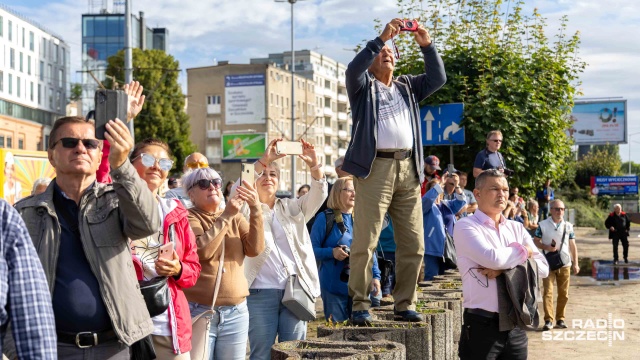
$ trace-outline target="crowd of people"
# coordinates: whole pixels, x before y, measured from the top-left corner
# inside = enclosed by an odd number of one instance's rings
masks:
[[[555,197],[548,179],[533,199],[524,199],[508,183],[509,170],[501,153],[502,133],[494,129],[486,135],[486,148],[479,152],[473,167],[474,188],[465,189],[469,175],[450,166],[440,175],[440,160],[434,155],[423,156],[418,104],[446,83],[444,65],[426,29],[420,26],[412,33],[423,54],[424,74],[393,77],[396,57],[386,43],[403,29],[403,19],[392,19],[377,38],[368,42],[346,69],[346,82],[354,125],[348,152],[334,163],[338,179],[329,185],[313,145],[303,140],[300,159],[306,163],[313,181],[300,187],[295,198],[279,198],[280,176],[279,160],[287,156],[275,150],[280,139],[273,139],[255,164],[255,182],[223,180],[200,152],[189,155],[182,165],[183,177],[167,177],[175,165],[167,142],[150,138],[134,144],[126,123],[117,119],[108,122],[104,141],[96,139],[94,125],[81,117],[63,117],[54,123],[48,146],[49,159],[56,172],[56,179],[37,181],[32,194],[12,207],[0,201],[6,262],[11,265],[0,268],[0,320],[12,325],[2,348],[7,357],[50,359],[190,359],[192,353],[201,354],[201,339],[208,346],[210,359],[244,359],[248,342],[251,359],[269,359],[274,342],[305,339],[308,319],[298,307],[291,306],[291,297],[322,298],[325,320],[363,326],[373,322],[369,309],[379,305],[382,297],[393,297],[396,320],[416,322],[424,319],[416,309],[416,284],[421,278],[428,281],[452,267],[460,269],[464,298],[464,323],[459,344],[459,357],[527,359],[527,337],[521,326],[502,327],[499,289],[502,274],[532,271],[543,280],[545,330],[564,327],[570,272],[578,273],[578,254],[572,225],[564,220],[564,203]],[[623,259],[627,262],[629,221],[618,204],[607,220],[616,263],[618,243],[623,242]],[[141,86],[135,82],[124,87],[130,101],[128,120],[136,117],[145,102]],[[455,245],[457,260],[447,259],[447,249]],[[206,319],[205,330],[193,331],[199,319]],[[554,283],[558,289],[557,307],[553,309]]]

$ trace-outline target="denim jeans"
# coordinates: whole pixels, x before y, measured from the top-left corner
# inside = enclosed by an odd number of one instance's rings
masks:
[[[303,340],[306,338],[307,322],[300,320],[281,303],[284,293],[284,289],[250,289],[250,295],[247,299],[249,311],[249,337],[251,353],[250,360],[267,360],[271,359],[271,346],[275,343],[276,335],[279,342],[295,340]]]
[[[225,360],[230,359],[244,360],[246,353],[246,345],[248,337],[249,321],[249,316],[247,302],[246,300],[235,306],[216,306],[211,322],[211,327],[209,332],[210,350],[210,359],[221,359]],[[192,302],[188,302],[192,318],[210,309],[210,307]]]
[[[351,318],[352,312],[352,299],[347,295],[334,294],[327,291],[321,290],[321,296],[323,303],[323,307],[325,319],[328,320],[330,315],[333,322],[342,322]],[[381,292],[375,297],[372,291],[369,297],[371,301],[371,308],[379,307],[382,296]]]
[[[424,255],[424,281],[429,281],[433,280],[433,277],[437,275],[443,275],[445,271],[444,262],[442,257],[433,256],[429,255]]]

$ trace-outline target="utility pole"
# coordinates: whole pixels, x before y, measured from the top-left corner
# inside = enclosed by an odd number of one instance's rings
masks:
[[[125,84],[128,84],[132,82],[132,39],[131,9],[131,4],[132,0],[125,0],[125,56],[124,61],[125,67],[124,71],[125,77]],[[133,139],[135,144],[134,125],[134,120],[132,119],[128,124],[129,130]],[[125,121],[127,119],[121,119]]]

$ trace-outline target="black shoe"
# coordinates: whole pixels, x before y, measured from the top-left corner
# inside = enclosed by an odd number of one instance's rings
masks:
[[[563,320],[558,320],[556,324],[556,327],[560,329],[566,329],[567,327],[567,326]]]
[[[373,319],[368,310],[364,310],[360,311],[353,311],[351,321],[354,326],[370,326],[373,320]]]
[[[617,265],[618,264],[618,260],[614,260],[613,263],[613,265]]]
[[[624,260],[625,264],[628,264],[628,259],[625,258]]]
[[[552,329],[553,327],[553,325],[551,321],[546,321],[544,326],[542,330],[544,331],[548,331]]]
[[[424,319],[422,315],[413,310],[407,310],[405,311],[395,311],[396,319],[397,320],[402,321],[413,322],[417,322],[424,321]]]

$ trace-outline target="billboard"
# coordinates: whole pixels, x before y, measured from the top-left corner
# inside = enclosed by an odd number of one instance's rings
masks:
[[[264,124],[266,120],[265,109],[265,74],[243,74],[241,75],[229,75],[225,76],[225,125]]]
[[[616,100],[614,101],[576,101],[570,117],[573,122],[572,126],[568,131],[569,136],[573,138],[576,145],[615,144],[626,143],[627,127],[626,107],[627,103],[626,100]]]
[[[591,192],[595,195],[638,195],[638,176],[634,175],[627,176],[599,176],[591,177]]]
[[[36,179],[43,177],[51,179],[55,178],[55,171],[48,159],[46,151],[29,151],[9,149],[0,149],[2,171],[0,171],[0,181],[3,185],[0,189],[0,196],[13,206],[18,200],[31,195],[33,184]]]
[[[251,134],[222,134],[222,152],[223,150],[222,159],[224,161],[230,161],[246,159],[258,159],[263,156],[266,148],[266,133],[255,133]]]

